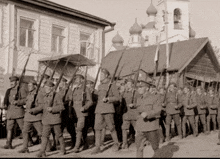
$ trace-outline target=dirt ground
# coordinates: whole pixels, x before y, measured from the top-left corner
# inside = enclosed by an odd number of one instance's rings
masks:
[[[218,139],[218,132],[213,132],[208,135],[201,134],[195,138],[191,135],[184,139],[179,139],[175,136],[170,142],[166,142],[160,145],[160,152],[157,157],[165,158],[178,157],[178,158],[185,157],[213,157],[220,158],[220,146],[217,145]],[[90,148],[79,153],[73,153],[72,150],[67,151],[70,146],[70,137],[68,133],[64,133],[65,142],[66,144],[67,154],[63,156],[60,155],[59,151],[48,152],[47,155],[49,157],[65,157],[90,158],[98,157],[102,158],[107,157],[128,158],[135,157],[136,153],[135,143],[131,144],[128,150],[120,150],[117,152],[111,152],[112,141],[108,131],[107,134],[105,144],[102,148],[102,153],[95,155],[90,155],[93,148],[92,144],[94,139],[93,133],[92,132],[89,134]],[[31,147],[29,147],[30,153],[26,154],[19,154],[18,152],[22,147],[22,139],[15,138],[13,141],[13,145],[14,149],[10,150],[6,150],[2,148],[6,142],[5,138],[0,140],[0,158],[15,157],[26,157],[31,158],[36,156],[40,149],[40,145],[36,145]],[[144,150],[144,157],[153,157],[154,153],[150,145],[147,145]]]

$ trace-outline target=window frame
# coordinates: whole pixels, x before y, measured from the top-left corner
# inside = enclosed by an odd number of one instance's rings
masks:
[[[64,42],[66,37],[65,34],[65,27],[56,25],[54,24],[52,24],[51,31],[51,52],[59,53],[60,54],[64,54]],[[62,31],[62,35],[56,34],[53,33],[53,28],[61,29]],[[55,41],[56,39],[56,47],[54,51],[53,45],[54,47],[53,41],[53,37],[56,36]],[[61,40],[59,39],[62,39],[61,48],[60,46],[60,42]]]

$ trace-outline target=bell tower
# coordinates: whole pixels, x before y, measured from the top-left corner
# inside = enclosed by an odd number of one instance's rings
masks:
[[[158,1],[157,5],[158,11],[156,19],[157,24],[156,26],[161,33],[161,39],[162,41],[165,40],[165,23],[166,19],[165,12],[165,5],[167,5],[167,9],[168,35],[168,41],[171,42],[186,40],[190,39],[189,38],[189,13],[189,0],[158,0]]]

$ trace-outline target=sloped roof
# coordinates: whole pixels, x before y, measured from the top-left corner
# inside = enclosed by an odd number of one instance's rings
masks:
[[[125,76],[138,69],[138,65],[143,57],[142,65],[141,63],[141,69],[142,69],[148,73],[153,73],[155,67],[154,60],[156,50],[157,46],[155,45],[151,45],[153,46],[146,47],[132,48],[125,50],[114,51],[105,56],[102,61],[102,67],[107,69],[109,70],[111,74],[113,74],[119,58],[123,51],[125,51],[120,64],[117,72],[116,75],[118,75],[118,73],[123,64],[124,64],[123,69],[121,72],[120,76]],[[208,42],[209,44],[209,40],[206,36],[205,38],[190,39],[190,40],[181,41],[173,43],[169,43],[170,57],[170,66],[167,71],[176,71],[180,70],[182,71],[199,52],[205,47]],[[159,59],[158,72],[160,72],[166,64],[166,45],[164,44],[160,46]],[[219,71],[219,64],[213,51],[211,50],[210,49],[209,53],[213,58],[215,65],[218,69]]]
[[[155,29],[155,25],[156,23],[157,22],[153,21],[148,23],[144,26],[144,29]]]
[[[65,14],[70,16],[74,18],[75,17],[90,21],[103,26],[114,26],[115,24],[116,23],[112,23],[106,20],[101,18],[87,13],[71,8],[55,3],[48,0],[15,0],[10,0],[18,3],[25,3],[37,6],[39,7],[43,7],[47,9],[55,11],[59,14]]]

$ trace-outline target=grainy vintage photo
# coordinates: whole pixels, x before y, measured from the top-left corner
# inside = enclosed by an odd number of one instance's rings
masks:
[[[73,158],[163,158],[220,157],[220,37],[219,0],[0,0],[0,147],[0,157],[5,158],[44,157],[55,158],[59,157]]]

